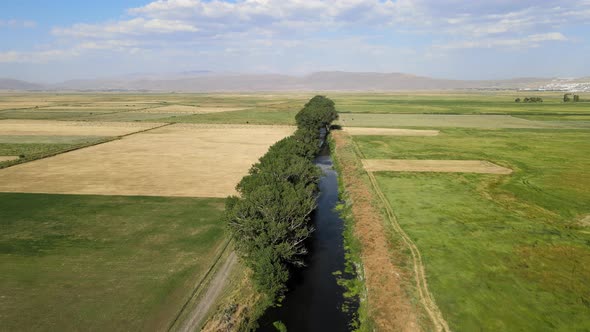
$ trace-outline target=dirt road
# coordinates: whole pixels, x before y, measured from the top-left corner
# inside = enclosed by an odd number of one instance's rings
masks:
[[[411,252],[413,267],[416,285],[419,295],[419,299],[431,319],[436,331],[450,332],[450,329],[428,288],[425,270],[420,253],[417,247],[408,235],[404,231],[398,222],[390,203],[381,190],[374,175],[369,171],[367,171],[371,184],[385,207],[387,216],[394,229],[402,239],[405,244]],[[352,141],[358,155],[362,157],[363,155],[355,140]]]
[[[179,326],[178,331],[185,332],[190,332],[194,331],[204,323],[203,320],[206,318],[207,314],[220,296],[227,282],[229,274],[237,262],[237,257],[235,253],[231,252],[228,257],[206,286],[207,288],[205,292],[197,304],[184,322]]]

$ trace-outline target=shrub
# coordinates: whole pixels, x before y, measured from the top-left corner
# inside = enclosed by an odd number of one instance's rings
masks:
[[[543,102],[543,99],[540,97],[527,97],[522,100],[526,103],[532,103]]]

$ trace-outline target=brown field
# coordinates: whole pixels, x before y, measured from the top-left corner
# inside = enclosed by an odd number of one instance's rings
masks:
[[[381,171],[417,172],[445,172],[468,173],[497,174],[509,174],[513,171],[484,160],[423,160],[369,159],[363,159],[362,162],[365,169],[370,172]]]
[[[167,106],[159,107],[142,110],[142,112],[170,113],[178,113],[197,114],[216,113],[223,112],[244,110],[246,108],[240,107],[201,107],[181,105],[171,105]]]
[[[53,135],[62,136],[117,136],[124,135],[163,125],[159,123],[119,122],[110,122],[106,123],[94,122],[70,121],[32,120],[0,120],[0,135],[22,136],[29,135],[38,135],[49,136]]]
[[[19,159],[19,157],[17,156],[0,156],[0,162],[9,161]]]
[[[133,195],[160,196],[210,197],[223,197],[235,193],[235,186],[257,159],[265,153],[270,145],[293,132],[295,128],[284,126],[199,125],[176,124],[128,136],[121,139],[0,170],[0,192],[58,193],[66,194]]]
[[[406,129],[384,128],[379,128],[357,127],[344,127],[343,130],[347,131],[351,135],[379,136],[437,136],[440,132],[437,130],[418,130]]]

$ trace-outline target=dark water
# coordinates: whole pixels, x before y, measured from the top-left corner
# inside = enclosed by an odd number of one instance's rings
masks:
[[[286,295],[281,307],[270,308],[259,321],[260,327],[258,331],[266,332],[277,331],[272,324],[276,321],[282,321],[287,327],[288,331],[350,331],[349,324],[351,320],[351,314],[342,312],[341,307],[345,300],[343,296],[344,289],[337,284],[337,280],[332,272],[344,270],[343,221],[334,210],[338,200],[338,190],[337,175],[332,166],[332,162],[327,146],[325,145],[322,153],[314,162],[322,169],[324,174],[320,181],[320,195],[318,199],[318,207],[311,217],[315,230],[307,245],[310,252],[306,260],[307,267],[297,270],[293,274],[288,286],[290,291]]]

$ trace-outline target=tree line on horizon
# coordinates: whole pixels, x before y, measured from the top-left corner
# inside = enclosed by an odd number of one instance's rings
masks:
[[[235,244],[236,251],[253,273],[253,280],[258,289],[266,295],[270,305],[281,301],[287,289],[286,284],[293,268],[304,266],[304,259],[308,251],[305,245],[305,240],[310,237],[314,229],[310,219],[311,213],[315,210],[319,189],[318,184],[322,171],[312,162],[320,150],[320,130],[324,127],[327,131],[331,123],[338,118],[333,101],[323,96],[315,96],[305,104],[295,117],[298,128],[294,134],[275,143],[259,161],[251,167],[248,174],[238,184],[236,188],[240,196],[231,196],[226,199],[225,219]]]

